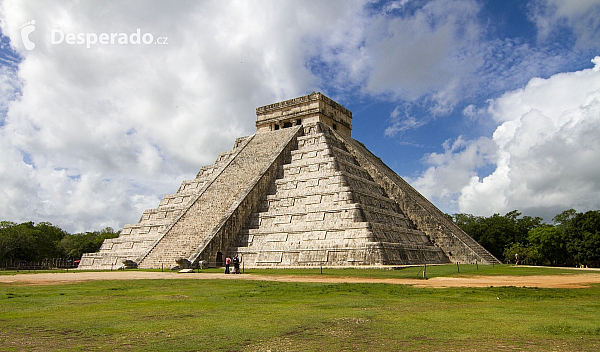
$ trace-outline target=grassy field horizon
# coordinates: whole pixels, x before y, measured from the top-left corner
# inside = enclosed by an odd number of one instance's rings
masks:
[[[529,266],[500,265],[452,264],[426,265],[426,278],[441,277],[460,277],[484,275],[497,276],[497,275],[518,276],[545,275],[572,275],[600,273],[600,268],[583,269],[579,268],[563,267]],[[311,275],[363,277],[384,278],[423,278],[424,265],[412,265],[410,266],[382,267],[378,268],[370,267],[352,267],[348,268],[330,267],[282,268],[253,268],[243,269],[245,274],[272,275]],[[93,272],[74,269],[59,269],[57,270],[0,270],[0,275],[9,275],[39,273]],[[196,269],[195,272],[214,273],[222,273],[224,268],[208,268],[200,270]],[[154,272],[161,271],[167,272],[171,270],[163,269],[127,269],[127,271],[147,271]]]
[[[600,284],[583,289],[551,289],[508,287],[462,288],[420,288],[404,285],[349,283],[298,283],[234,280],[164,280],[96,281],[51,285],[0,284],[0,351],[98,351],[103,350],[144,351],[369,351],[382,349],[410,351],[512,351],[517,350],[540,351],[597,351],[600,347]],[[388,270],[374,273],[357,269],[332,273],[325,269],[323,275],[388,275]],[[507,268],[489,270],[499,276],[504,270],[521,275],[530,275],[535,268]],[[486,271],[479,266],[472,274],[467,270],[459,275],[477,275]],[[540,271],[558,276],[562,273],[547,269]],[[389,270],[399,275],[403,270]]]

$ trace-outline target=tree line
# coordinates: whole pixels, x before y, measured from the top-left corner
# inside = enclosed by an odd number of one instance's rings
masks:
[[[518,211],[512,211],[503,216],[496,214],[489,217],[474,216],[469,214],[455,214],[449,217],[469,235],[500,260],[514,263],[517,253],[520,262],[535,265],[570,266],[579,266],[600,267],[600,210],[596,210],[580,213],[573,209],[569,209],[553,217],[553,224],[544,223],[542,218],[538,217],[524,216]]]
[[[48,222],[42,222],[35,224],[31,222],[17,223],[6,221],[0,221],[0,262],[8,260],[16,260],[30,262],[34,262],[52,258],[66,258],[74,260],[80,259],[84,253],[97,252],[105,239],[118,237],[120,231],[115,231],[109,227],[99,231],[71,234]]]

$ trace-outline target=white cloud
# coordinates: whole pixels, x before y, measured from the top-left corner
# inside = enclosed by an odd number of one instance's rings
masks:
[[[2,1],[2,32],[11,38],[11,44],[23,57],[17,72],[0,71],[0,88],[6,100],[0,102],[8,111],[0,126],[3,156],[0,162],[0,174],[4,196],[0,201],[1,216],[13,221],[50,221],[70,231],[94,230],[107,226],[119,227],[138,220],[143,208],[157,207],[160,196],[175,191],[182,180],[193,177],[201,165],[212,163],[219,152],[230,149],[236,137],[254,133],[254,109],[261,105],[311,92],[319,87],[319,79],[305,66],[316,46],[339,47],[355,34],[355,20],[362,7],[362,1],[347,2],[342,6],[327,2],[291,2],[205,1],[153,2],[150,7],[145,1],[73,2],[56,1],[26,2]],[[65,33],[134,33],[139,28],[141,32],[168,38],[168,45],[90,45],[50,44],[51,29],[59,29]],[[35,30],[29,35],[36,48],[26,51],[20,36],[21,25],[35,19]]]
[[[474,104],[470,104],[464,108],[462,112],[463,115],[469,119],[469,120],[474,121],[480,120],[488,116],[486,109],[482,108],[477,108]]]
[[[539,0],[531,4],[531,18],[535,23],[538,29],[538,36],[542,41],[553,40],[552,36],[563,26],[570,27],[576,37],[576,45],[580,48],[597,47],[600,40],[600,3],[596,0],[579,0],[575,1],[553,0]]]
[[[497,149],[496,145],[488,138],[483,137],[473,141],[466,140],[460,135],[455,141],[447,140],[444,144],[444,153],[431,153],[427,155],[424,161],[429,167],[417,178],[405,177],[409,183],[446,212],[457,212],[459,207],[458,199],[464,186],[473,178],[478,179],[478,170],[487,166],[495,161]]]
[[[465,0],[459,1],[435,0],[428,3],[409,16],[392,17],[387,12],[373,19],[365,31],[365,47],[369,53],[367,63],[369,67],[365,90],[373,94],[388,94],[404,100],[414,100],[427,95],[434,103],[433,114],[447,114],[458,101],[463,78],[467,79],[481,63],[480,58],[471,56],[474,52],[472,45],[478,41],[481,33],[476,16],[480,7],[475,1]]]
[[[328,87],[337,92],[357,91],[360,97],[381,98],[397,105],[385,133],[391,136],[420,126],[453,110],[466,97],[475,95],[482,87],[497,92],[523,84],[519,81],[540,72],[552,72],[569,58],[548,59],[548,54],[508,40],[485,43],[479,17],[480,3],[474,0],[434,0],[424,3],[402,0],[390,3],[375,11],[372,1],[201,1],[154,2],[138,1],[72,2],[57,1],[31,2],[7,0],[0,3],[2,33],[11,38],[11,44],[23,58],[17,68],[1,66],[0,81],[0,125],[0,181],[3,186],[0,213],[9,221],[50,221],[70,231],[93,230],[137,221],[143,208],[155,207],[163,194],[174,192],[183,179],[193,177],[201,165],[212,163],[219,152],[230,149],[235,138],[254,133],[255,107]],[[510,116],[527,113],[518,101],[512,107],[498,98],[489,111],[500,125],[493,142],[487,139],[449,143],[444,153],[429,155],[428,179],[440,183],[446,202],[458,206],[456,195],[477,175],[477,170],[496,157],[496,144],[501,152],[514,152],[508,147],[525,148],[515,143],[511,134],[523,134],[521,120]],[[131,33],[137,30],[168,38],[168,45],[91,45],[49,44],[52,28],[68,33]],[[37,46],[31,51],[26,50],[20,36],[21,26],[35,19],[36,23],[30,38]],[[558,7],[557,17],[584,18],[579,8]],[[476,179],[471,198],[475,203],[490,181]],[[412,106],[432,114],[424,118],[402,109]],[[437,190],[424,179],[420,183],[431,195]],[[474,116],[482,112],[474,107],[463,110],[465,115]],[[505,159],[506,169],[514,172],[514,159]],[[519,99],[518,91],[503,96]],[[500,167],[491,177],[501,177]],[[541,115],[548,115],[540,105]]]
[[[390,115],[390,120],[392,123],[392,125],[387,127],[383,133],[387,136],[394,136],[401,132],[409,130],[416,129],[424,125],[427,121],[423,119],[418,119],[410,113],[408,106],[404,105],[402,106],[396,106]]]
[[[560,211],[573,208],[581,211],[600,208],[600,143],[597,137],[600,133],[600,56],[593,60],[595,68],[574,72],[557,74],[547,79],[534,78],[522,89],[509,92],[490,102],[488,112],[499,124],[491,140],[484,138],[474,141],[463,141],[459,138],[452,146],[446,145],[444,154],[431,154],[426,162],[431,165],[427,171],[412,183],[425,194],[445,204],[448,210],[483,215],[506,212],[517,209],[528,214],[542,216],[549,220]],[[478,168],[490,162],[495,164],[495,170],[483,179],[476,174]]]

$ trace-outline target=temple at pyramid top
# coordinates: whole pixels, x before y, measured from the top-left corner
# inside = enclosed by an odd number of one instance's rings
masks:
[[[351,126],[352,113],[346,108],[319,92],[314,92],[308,95],[260,107],[256,109],[257,120],[256,124],[258,132],[268,131],[272,131],[304,124],[311,124],[319,122],[324,124],[344,135],[351,137],[352,124]]]

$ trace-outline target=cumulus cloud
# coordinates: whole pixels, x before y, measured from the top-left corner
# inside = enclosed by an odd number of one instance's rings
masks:
[[[600,163],[600,145],[597,138],[600,128],[600,74],[598,63],[599,58],[595,58],[596,67],[577,72],[557,74],[547,79],[532,79],[526,87],[521,90],[510,92],[497,99],[490,107],[490,111],[495,120],[502,123],[494,133],[493,138],[500,151],[496,169],[489,177],[482,180],[474,179],[464,188],[460,199],[461,209],[467,212],[480,209],[488,213],[493,210],[517,208],[550,215],[558,210],[573,207],[583,209],[590,209],[599,207],[600,191]],[[489,205],[487,194],[494,194],[501,206],[493,207]]]
[[[478,171],[485,168],[494,163],[496,159],[497,147],[489,138],[482,137],[476,140],[466,140],[461,136],[454,140],[446,140],[443,145],[444,153],[431,153],[425,156],[424,163],[430,166],[418,177],[414,178],[406,177],[407,181],[442,209],[450,213],[458,211],[460,205],[458,201],[464,187],[473,178],[478,178]]]
[[[596,67],[580,71],[556,74],[547,79],[533,78],[524,88],[509,92],[489,103],[488,112],[499,125],[491,138],[482,138],[475,141],[463,141],[459,139],[451,145],[447,143],[444,154],[431,154],[426,160],[431,166],[418,178],[413,181],[416,187],[426,195],[446,203],[449,210],[482,215],[489,215],[518,209],[529,214],[542,216],[549,220],[560,211],[571,208],[586,210],[600,208],[600,163],[600,144],[597,137],[600,132],[600,56],[593,60]],[[487,176],[477,175],[477,169],[491,163],[495,169]]]

